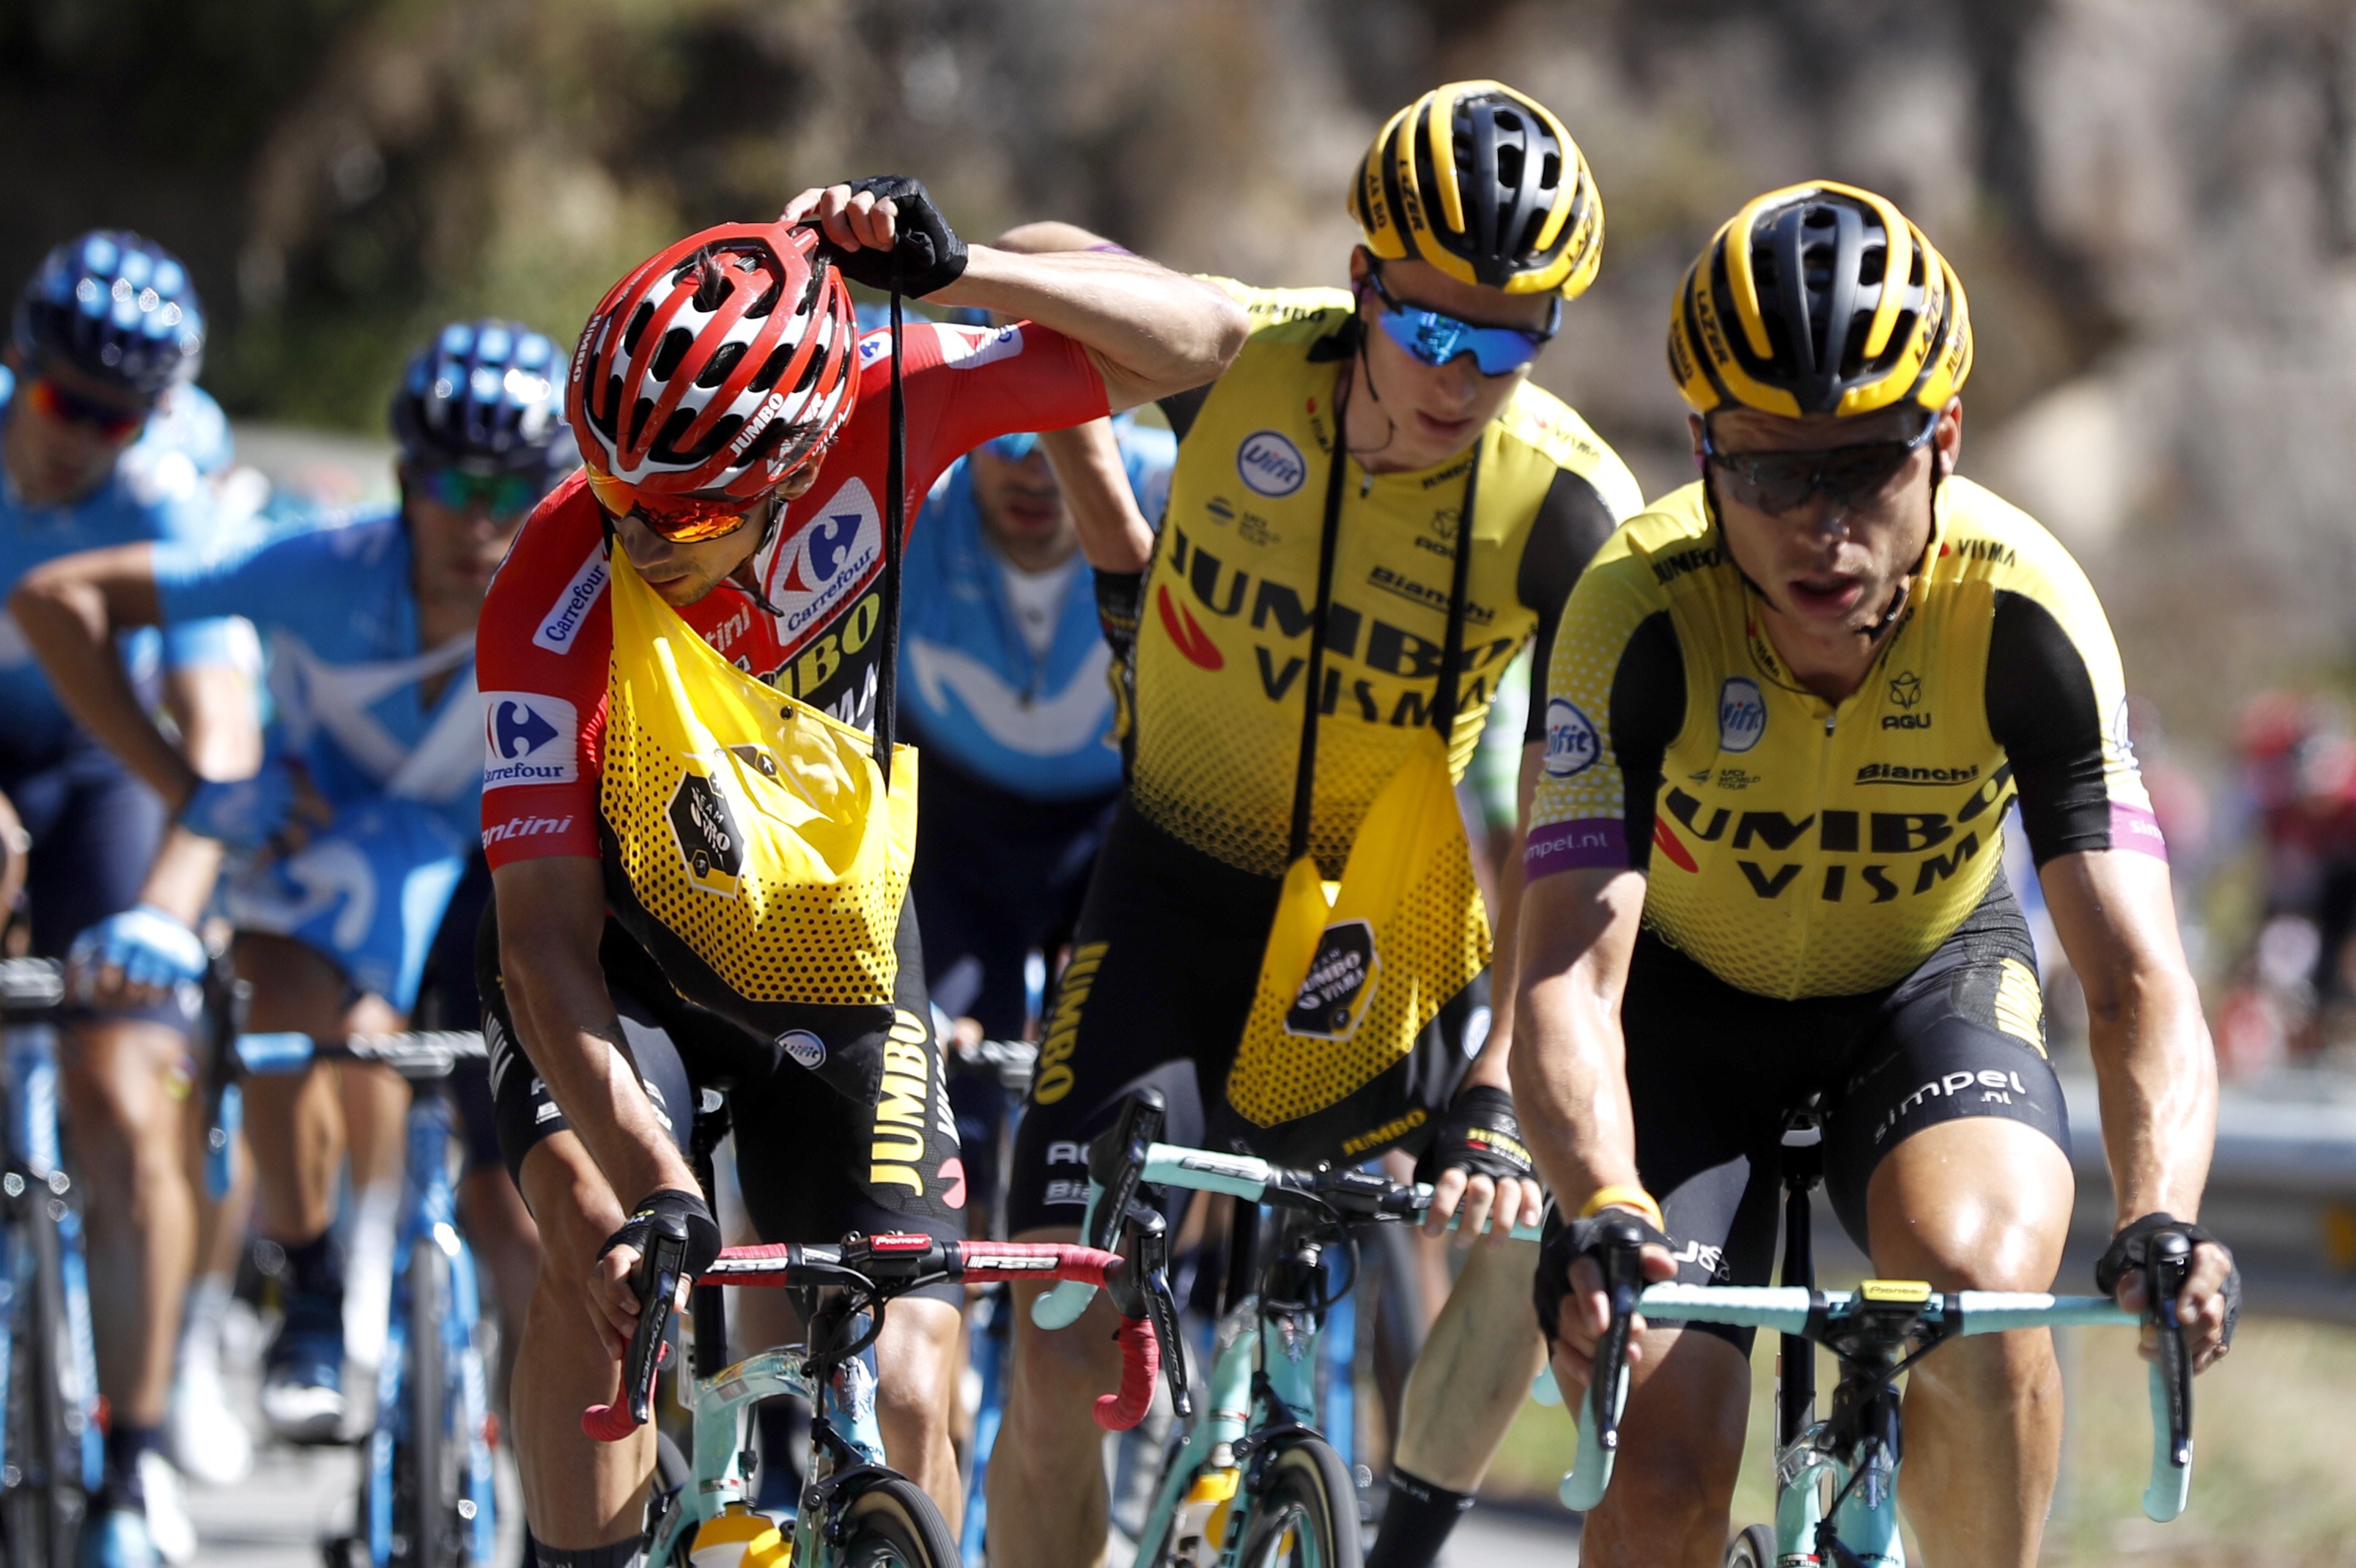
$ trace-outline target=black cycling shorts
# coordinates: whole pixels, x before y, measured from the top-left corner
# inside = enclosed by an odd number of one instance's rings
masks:
[[[1487,1036],[1491,1010],[1485,973],[1441,1008],[1409,1054],[1333,1107],[1270,1129],[1256,1126],[1227,1105],[1224,1092],[1258,984],[1261,955],[1281,889],[1280,881],[1230,868],[1182,843],[1123,804],[1108,834],[1076,929],[1071,959],[1047,1013],[1037,1075],[1017,1134],[1008,1200],[1008,1233],[1078,1224],[1086,1199],[1085,1147],[1130,1090],[1151,1083],[1166,1100],[1165,1142],[1241,1151],[1290,1165],[1363,1160],[1395,1146],[1420,1150]]]
[[[1881,1157],[1916,1131],[1962,1116],[1999,1116],[2031,1125],[2068,1151],[2063,1095],[2044,1051],[2041,1001],[2029,933],[2008,884],[2000,874],[1979,906],[1913,973],[1893,987],[1857,996],[1783,1000],[1762,997],[1730,986],[1647,929],[1636,942],[1622,1012],[1638,1167],[1645,1187],[1660,1202],[1684,1284],[1771,1285],[1780,1221],[1783,1123],[1789,1110],[1821,1095],[1824,1185],[1846,1232],[1868,1253],[1867,1188]],[[1749,1350],[1753,1331],[1716,1325],[1694,1325]]]
[[[787,1052],[677,996],[651,957],[610,918],[599,955],[634,1067],[656,1111],[681,1151],[690,1149],[696,1110],[707,1090],[725,1097],[733,1129],[738,1178],[753,1228],[764,1243],[831,1243],[850,1232],[918,1232],[945,1240],[963,1237],[967,1184],[946,1099],[913,920],[904,912],[899,929],[899,1002],[874,1040],[826,1040],[830,1050],[885,1051],[893,1066],[874,1104],[854,1107]],[[477,952],[499,1144],[509,1171],[519,1179],[530,1150],[568,1124],[519,1046],[499,973],[496,899],[483,920]],[[951,1284],[918,1293],[961,1302],[960,1288]],[[923,1089],[912,1093],[907,1080],[921,1070]]]

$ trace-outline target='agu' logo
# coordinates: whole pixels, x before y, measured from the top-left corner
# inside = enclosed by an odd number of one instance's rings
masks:
[[[1719,700],[1719,719],[1721,751],[1730,752],[1747,752],[1755,747],[1762,737],[1767,717],[1763,695],[1758,684],[1748,677],[1733,677],[1723,681]]]
[[[1298,446],[1283,433],[1270,430],[1260,430],[1247,436],[1238,448],[1237,461],[1239,476],[1255,492],[1273,497],[1288,496],[1301,488],[1307,475],[1306,463]]]

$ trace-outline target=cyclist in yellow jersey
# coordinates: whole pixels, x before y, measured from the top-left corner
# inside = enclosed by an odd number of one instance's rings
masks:
[[[1533,1152],[1570,1221],[1549,1226],[1537,1301],[1566,1386],[1584,1382],[1604,1312],[1589,1220],[1615,1206],[1645,1222],[1647,1274],[1700,1283],[1769,1283],[1784,1115],[1813,1096],[1822,1111],[1825,1179],[1837,1213],[1879,1273],[1952,1289],[2049,1289],[2059,1265],[2073,1200],[2062,1101],[2049,1062],[2032,947],[2000,866],[2000,822],[2017,801],[2049,907],[2087,994],[2118,1224],[2097,1283],[2139,1307],[2135,1261],[2163,1229],[2191,1236],[2196,1264],[2179,1305],[2206,1366],[2227,1349],[2240,1294],[2230,1255],[2194,1223],[2214,1136],[2214,1059],[2174,923],[2164,848],[2127,743],[2123,671],[2098,601],[2068,553],[2030,518],[1955,473],[1972,337],[1963,287],[1928,240],[1884,197],[1827,182],[1772,191],[1738,212],[1695,262],[1672,316],[1669,364],[1687,400],[1699,481],[1663,498],[1599,550],[1562,616],[1546,688],[1546,752],[1528,834],[1514,1076]],[[1933,1563],[2033,1563],[2059,1456],[2061,1388],[2048,1332],[1963,1340],[1911,1374],[1903,1501]],[[1655,1327],[1641,1335],[1615,1483],[1582,1537],[1583,1562],[1715,1564],[1723,1547],[1750,1389],[1747,1331]]]
[[[1168,1138],[1296,1160],[1360,1161],[1404,1146],[1438,1187],[1434,1228],[1461,1210],[1468,1231],[1537,1214],[1539,1194],[1515,1134],[1505,1068],[1509,1019],[1491,1011],[1479,904],[1447,775],[1462,773],[1499,678],[1519,647],[1551,637],[1554,618],[1588,556],[1640,500],[1633,476],[1574,411],[1526,379],[1530,366],[1598,265],[1603,217],[1590,172],[1556,116],[1499,82],[1440,87],[1393,117],[1369,152],[1349,200],[1366,239],[1350,259],[1350,289],[1258,290],[1225,283],[1255,327],[1234,365],[1205,392],[1162,402],[1181,440],[1168,506],[1145,578],[1097,575],[1108,628],[1135,639],[1119,676],[1131,706],[1129,789],[1098,861],[1045,1035],[1011,1178],[1009,1228],[1015,1235],[1070,1235],[1083,1214],[1085,1145],[1131,1086],[1151,1083],[1169,1100]],[[1540,1359],[1525,1305],[1532,1250],[1507,1246],[1476,1254],[1408,1386],[1376,1568],[1430,1562],[1475,1488]],[[1088,1402],[1116,1373],[1103,1334],[1041,1334],[1021,1312],[1012,1392],[990,1474],[992,1557],[1047,1568],[1093,1563],[1104,1548],[1106,1507]],[[1416,883],[1390,927],[1282,977],[1275,1049],[1253,1054],[1262,963],[1291,864],[1314,881],[1357,873],[1362,826],[1391,786],[1419,766],[1438,784],[1421,826],[1453,839],[1452,872]]]

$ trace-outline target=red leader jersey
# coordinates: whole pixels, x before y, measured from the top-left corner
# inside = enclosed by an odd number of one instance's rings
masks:
[[[477,662],[487,745],[482,806],[483,845],[491,867],[545,855],[598,858],[599,781],[612,633],[603,519],[582,475],[575,474],[536,507],[489,588],[478,627]],[[860,403],[808,494],[788,505],[775,539],[754,558],[755,571],[773,613],[732,581],[680,612],[686,622],[736,667],[846,722],[872,730],[881,628],[882,517],[888,452],[890,334],[878,330],[860,342]],[[913,526],[925,494],[954,459],[998,434],[1072,427],[1108,411],[1101,378],[1077,342],[1028,322],[996,329],[911,322],[905,325],[905,520]]]

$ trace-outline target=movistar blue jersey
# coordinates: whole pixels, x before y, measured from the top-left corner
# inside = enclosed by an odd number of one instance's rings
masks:
[[[478,830],[481,753],[471,634],[422,649],[408,536],[397,508],[299,521],[211,548],[180,545],[159,548],[153,558],[159,603],[166,625],[205,617],[241,614],[253,623],[268,656],[275,748],[297,757],[330,804],[391,796],[431,805],[470,841]],[[423,699],[423,684],[439,676],[444,683],[430,703]]]
[[[1098,626],[1088,568],[1076,560],[1044,656],[1033,654],[1010,596],[1005,563],[985,540],[967,459],[960,459],[937,481],[919,516],[905,557],[899,709],[926,748],[968,772],[1019,795],[1042,800],[1075,799],[1113,791],[1120,783],[1120,758],[1109,737],[1114,709],[1106,674],[1110,656]],[[1145,517],[1158,526],[1177,448],[1171,432],[1121,420],[1114,425],[1132,489]]]
[[[269,656],[272,752],[296,758],[334,810],[334,820],[290,855],[252,858],[230,869],[222,906],[237,927],[300,939],[334,960],[356,985],[405,1011],[413,1004],[430,946],[479,834],[482,749],[472,632],[422,649],[409,539],[397,508],[299,521],[212,549],[174,546],[156,549],[153,567],[165,621],[237,614],[253,622]],[[428,702],[423,686],[439,677],[442,685]]]
[[[215,531],[217,514],[212,494],[191,460],[169,444],[141,442],[121,455],[112,475],[91,495],[70,505],[29,507],[0,464],[0,596],[7,593],[32,569],[59,556],[103,547],[147,541],[203,541]],[[12,773],[38,768],[64,755],[79,734],[12,618],[0,613],[0,759]],[[133,671],[235,663],[235,639],[228,624],[217,618],[179,624],[159,638],[152,632],[126,635],[119,645]],[[0,429],[14,407],[15,377],[0,367]]]

